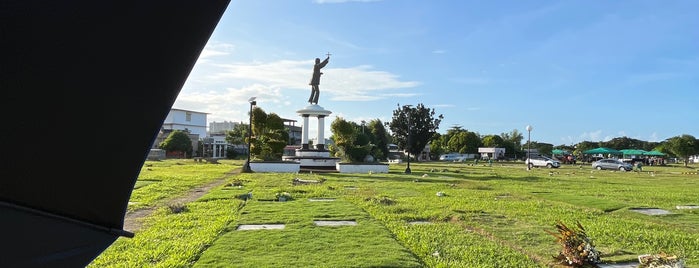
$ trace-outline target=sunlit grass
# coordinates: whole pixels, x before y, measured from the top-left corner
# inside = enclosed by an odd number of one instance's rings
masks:
[[[644,172],[595,171],[587,165],[565,165],[558,169],[534,169],[528,172],[522,163],[495,163],[491,166],[482,164],[433,162],[429,163],[411,163],[412,175],[403,174],[406,165],[392,165],[389,174],[276,174],[262,173],[240,174],[227,178],[228,184],[212,191],[187,207],[185,212],[175,214],[163,209],[148,220],[144,230],[131,239],[121,238],[91,265],[122,267],[367,267],[545,267],[553,265],[560,246],[546,230],[553,230],[557,220],[569,224],[581,223],[601,253],[602,262],[636,261],[638,255],[664,252],[677,255],[686,260],[687,267],[699,267],[699,211],[675,209],[676,205],[699,205],[698,175],[683,174],[684,167],[644,167]],[[172,180],[166,174],[185,177],[182,188],[211,181],[238,166],[200,165],[189,167],[173,164],[156,167],[163,170],[158,177],[144,172],[139,180]],[[285,224],[287,228],[280,230],[235,231],[239,224]],[[313,220],[356,220],[357,226],[321,227],[313,225]],[[637,207],[658,208],[670,211],[670,215],[650,216],[628,210]],[[295,177],[310,180],[326,179],[322,184],[292,185]],[[288,192],[294,200],[277,203],[275,193]],[[335,198],[334,202],[309,202],[308,198]],[[142,194],[158,196],[155,200],[168,200],[160,195],[163,189]],[[426,221],[430,224],[412,225],[411,221]],[[249,193],[253,196],[246,202],[241,198]],[[139,188],[150,188],[153,182]],[[203,174],[199,180],[193,173]]]

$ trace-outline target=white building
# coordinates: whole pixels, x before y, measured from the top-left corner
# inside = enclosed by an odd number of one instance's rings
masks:
[[[233,130],[240,123],[229,121],[225,121],[221,122],[210,122],[209,125],[209,135],[213,136],[214,135],[219,134],[223,134],[227,131]]]
[[[178,109],[171,109],[163,123],[162,128],[166,130],[185,130],[192,134],[198,135],[199,139],[207,136],[206,125],[207,127],[207,117],[208,113],[200,112]]]
[[[480,147],[479,146],[478,151],[481,155],[481,159],[491,159],[496,160],[505,158],[505,148],[485,147]]]
[[[194,149],[193,155],[201,155],[197,150],[198,149],[199,139],[206,137],[207,131],[206,132],[207,113],[185,110],[172,108],[168,114],[161,127],[161,130],[156,139],[152,145],[152,148],[158,148],[158,145],[166,139],[172,131],[179,130],[189,132],[189,136],[192,141],[192,145]]]

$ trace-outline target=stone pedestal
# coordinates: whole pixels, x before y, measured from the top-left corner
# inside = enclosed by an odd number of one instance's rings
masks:
[[[325,147],[325,138],[324,134],[325,124],[325,118],[333,112],[325,109],[317,104],[313,104],[297,111],[297,113],[303,118],[302,133],[302,148],[296,150],[295,156],[284,156],[283,159],[297,161],[300,163],[302,169],[335,169],[335,164],[341,160],[335,157],[330,157],[330,153]],[[314,148],[309,147],[309,120],[312,117],[316,118],[318,123],[317,129],[317,143]]]

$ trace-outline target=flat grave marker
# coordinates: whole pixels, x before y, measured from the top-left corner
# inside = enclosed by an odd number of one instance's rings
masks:
[[[601,268],[636,268],[640,265],[639,264],[638,262],[625,262],[627,263],[608,264],[598,264],[598,267]]]
[[[286,225],[282,224],[242,224],[244,225],[239,225],[236,230],[242,231],[243,230],[275,230],[284,229]]]
[[[318,221],[314,221],[314,224],[318,226],[352,226],[357,225],[356,221],[341,221],[321,220],[316,220]]]
[[[412,225],[428,224],[432,224],[433,223],[429,221],[425,221],[424,220],[420,221],[413,221],[407,222]]]
[[[312,202],[330,202],[335,201],[335,198],[310,198],[309,201]]]
[[[653,208],[632,208],[631,211],[633,211],[648,215],[653,215],[651,216],[658,215],[663,215],[672,214],[668,211],[663,209]]]

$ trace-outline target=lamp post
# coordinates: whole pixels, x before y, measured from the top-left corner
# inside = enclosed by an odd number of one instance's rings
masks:
[[[530,140],[532,127],[531,125],[527,125],[526,128],[526,129],[528,133],[528,138],[527,149],[528,147],[527,156],[527,161],[531,162],[530,158],[531,149],[530,151],[531,142],[531,138]],[[530,165],[531,164],[527,163],[527,170],[530,170]]]
[[[407,162],[407,166],[405,170],[405,174],[411,174],[410,164],[410,160],[411,140],[411,115],[410,110],[412,106],[413,105],[406,105],[404,106],[408,109],[407,116],[408,125],[407,142],[407,149],[408,153]]]
[[[243,172],[247,173],[252,172],[251,167],[250,169],[251,148],[251,144],[252,124],[252,114],[253,106],[257,105],[256,104],[256,100],[255,102],[256,97],[251,97],[248,101],[250,104],[249,120],[248,139],[248,145],[247,152],[248,150],[247,159],[243,167]]]

